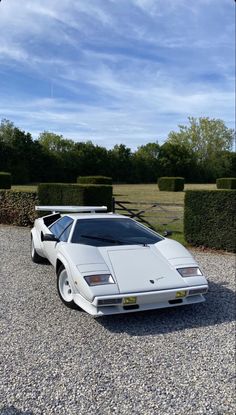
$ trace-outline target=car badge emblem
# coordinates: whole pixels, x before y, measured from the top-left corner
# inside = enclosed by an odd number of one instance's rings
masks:
[[[149,279],[150,283],[154,284],[155,282],[156,280],[156,282],[160,280],[166,278],[164,277],[157,277],[159,278],[155,278],[155,280],[151,279],[150,281]]]

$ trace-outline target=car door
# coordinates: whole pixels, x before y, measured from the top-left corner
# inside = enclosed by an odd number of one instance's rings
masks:
[[[67,242],[73,222],[73,219],[67,216],[63,216],[63,217],[57,220],[57,221],[48,227],[50,231],[55,237],[59,239],[59,242],[51,241],[43,241],[45,254],[46,254],[48,259],[54,267],[56,265],[57,253],[57,245],[61,242]]]

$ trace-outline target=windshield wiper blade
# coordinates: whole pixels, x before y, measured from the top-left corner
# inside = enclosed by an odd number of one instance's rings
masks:
[[[103,241],[105,242],[116,243],[122,244],[123,243],[122,241],[106,238],[93,236],[91,235],[81,235],[82,238],[86,238],[91,239]]]

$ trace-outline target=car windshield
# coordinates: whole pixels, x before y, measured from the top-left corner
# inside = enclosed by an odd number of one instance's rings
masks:
[[[158,242],[163,239],[163,238],[151,230],[130,219],[117,218],[111,219],[106,218],[92,219],[78,219],[71,240],[72,243],[80,243],[95,246],[112,246],[117,245],[148,244],[153,244]]]

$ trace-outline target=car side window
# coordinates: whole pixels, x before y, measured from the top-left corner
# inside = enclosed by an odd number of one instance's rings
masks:
[[[69,237],[70,232],[73,224],[73,221],[63,232],[60,236],[60,241],[64,242],[68,242],[67,241]]]
[[[56,222],[49,227],[50,231],[58,238],[60,238],[60,237],[67,229],[73,223],[73,219],[67,216],[64,216],[61,218]]]

